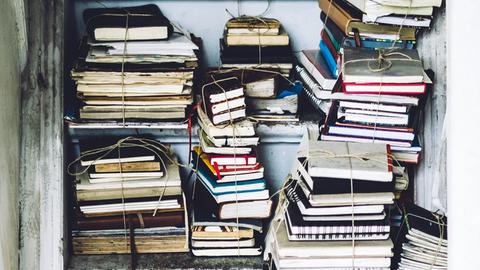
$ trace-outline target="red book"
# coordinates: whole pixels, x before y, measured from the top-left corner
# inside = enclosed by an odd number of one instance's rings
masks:
[[[343,83],[342,85],[344,93],[351,94],[383,94],[406,95],[417,95],[424,94],[426,90],[426,83]]]
[[[328,35],[324,29],[321,32],[321,38],[326,44],[328,48],[332,55],[337,61],[337,63],[339,59],[339,55],[337,51],[336,51],[334,46]]]
[[[209,154],[207,157],[211,165],[213,166],[218,165],[216,166],[223,165],[253,165],[257,163],[257,160],[255,155],[235,155],[237,156],[229,155],[215,155]]]

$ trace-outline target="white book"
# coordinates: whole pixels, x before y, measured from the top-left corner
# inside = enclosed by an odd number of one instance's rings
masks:
[[[107,173],[91,173],[89,174],[91,183],[93,179],[98,178],[102,179],[103,178],[121,178],[119,179],[125,178],[129,178],[154,177],[158,177],[158,178],[163,176],[163,172],[160,171],[156,172],[125,172],[119,173],[121,172]]]
[[[382,220],[386,217],[385,213],[381,213],[383,214],[367,215],[356,215],[352,218],[352,215],[347,214],[342,216],[334,216],[336,215],[328,216],[305,216],[304,215],[303,220],[308,221],[349,221],[353,220],[358,221],[366,221],[371,220],[369,221],[378,220]]]
[[[86,206],[80,206],[80,210],[85,214],[96,214],[113,212],[126,211],[147,211],[157,209],[161,210],[168,209],[177,209],[181,207],[177,200],[161,200],[163,201],[153,200],[155,201],[139,202],[130,202],[110,204],[106,204]]]
[[[235,89],[234,89],[224,92],[219,93],[217,94],[213,94],[213,93],[209,95],[210,103],[216,103],[244,96],[244,91],[243,87]]]
[[[387,182],[391,182],[393,178],[392,166],[392,162],[389,156],[390,152],[387,145],[379,144],[368,144],[341,142],[315,141],[309,141],[308,173],[314,177],[337,178],[373,181]]]
[[[349,136],[355,136],[366,137],[379,138],[395,140],[401,140],[412,141],[416,135],[414,133],[410,132],[390,131],[378,129],[373,129],[359,128],[344,126],[328,126],[328,134],[335,134]]]
[[[265,35],[278,35],[279,33],[279,28],[255,28],[251,27],[253,28],[228,28],[227,31],[228,34],[243,35],[260,35],[258,34]]]
[[[149,161],[153,161],[155,158],[154,154],[150,156],[139,156],[135,157],[117,158],[106,159],[92,160],[83,160],[80,162],[81,166],[88,166],[102,164],[121,163],[134,162]]]
[[[252,151],[252,147],[217,147],[211,142],[210,142],[208,137],[203,130],[199,129],[198,132],[199,139],[201,147],[203,152],[207,153],[222,154],[226,154],[230,155],[237,154],[239,155],[244,154],[248,154]]]
[[[235,256],[257,256],[261,255],[263,249],[254,247],[252,248],[222,248],[202,249],[192,248],[192,252],[194,256],[216,257]]]
[[[238,137],[246,136],[244,137],[251,136],[255,136],[255,130],[254,125],[252,121],[246,119],[235,123],[226,125],[219,127],[215,126],[210,120],[206,114],[202,109],[199,109],[198,112],[199,125],[203,131],[207,134],[209,138],[222,137],[231,137],[235,136]]]
[[[379,192],[377,193],[355,193],[354,196],[353,203],[356,207],[356,205],[364,205],[393,204],[394,195],[393,192]],[[317,195],[312,195],[309,201],[312,206],[322,207],[323,206],[346,206],[352,204],[351,194],[349,193],[347,194],[339,194]]]
[[[431,6],[440,7],[442,3],[442,0],[374,0],[378,3],[382,5],[392,6],[407,7],[411,6],[412,7],[426,7]],[[360,1],[358,0],[351,0],[354,1]]]
[[[347,101],[340,101],[339,103],[339,107],[342,108],[349,108],[367,110],[379,111],[390,112],[403,113],[407,113],[408,107],[404,105],[394,105],[379,103],[367,103],[363,102]]]
[[[126,45],[127,52],[134,52],[139,53],[145,50],[153,50],[151,49],[160,50],[195,50],[199,49],[197,45],[190,40],[187,36],[181,34],[173,33],[169,39],[165,40],[151,41],[130,41],[126,43],[122,41],[108,42],[98,42],[90,43],[91,46],[104,46],[113,48],[115,50],[123,51],[124,46]]]
[[[397,95],[383,95],[368,94],[356,95],[348,94],[341,92],[337,92],[333,93],[330,91],[324,91],[317,89],[312,89],[316,97],[323,100],[339,100],[358,101],[378,103],[382,103],[397,104],[406,105],[417,106],[420,99],[416,97]]]
[[[323,134],[322,132],[321,136],[321,140],[327,141],[346,142],[356,143],[377,144],[389,144],[392,148],[395,147],[407,148],[411,147],[412,143],[407,141],[388,140],[380,138],[376,138],[374,139],[370,138],[352,137],[344,136],[340,136],[332,134]]]
[[[280,257],[289,257],[304,258],[307,260],[314,258],[318,259],[323,258],[327,259],[336,258],[347,258],[353,255],[357,258],[376,258],[389,257],[393,256],[392,250],[393,244],[390,239],[381,241],[359,241],[355,243],[355,247],[353,250],[351,241],[336,241],[332,242],[328,241],[307,241],[297,242],[289,241],[287,234],[286,225],[284,221],[283,221],[278,228],[276,235],[276,248]]]
[[[122,40],[128,37],[128,41],[137,40],[160,39],[164,39],[168,38],[168,28],[164,26],[153,26],[151,27],[142,27],[128,28],[128,30],[124,28],[106,27],[98,28],[94,29],[94,35],[96,40],[103,41],[112,41]]]
[[[225,138],[217,137],[211,137],[209,136],[210,141],[216,146],[218,147],[227,146],[235,146],[239,147],[248,146],[253,146],[258,145],[259,141],[259,137],[229,137]]]
[[[259,179],[264,178],[263,167],[262,170],[257,172],[247,173],[238,172],[236,173],[234,172],[230,174],[222,175],[222,179],[218,180],[217,179],[217,183],[225,183],[243,181]]]
[[[243,98],[238,98],[232,99],[214,104],[212,104],[211,109],[213,114],[217,114],[221,112],[228,112],[228,110],[232,110],[236,108],[243,107],[245,106],[245,98],[241,97]]]
[[[430,18],[421,18],[409,17],[405,18],[404,16],[383,16],[379,17],[375,16],[369,16],[365,14],[364,13],[362,20],[363,22],[370,23],[386,24],[395,25],[400,25],[414,27],[422,27],[427,28],[430,26],[431,20]]]
[[[79,84],[77,87],[77,91],[84,93],[94,92],[95,93],[143,93],[152,95],[153,94],[164,94],[162,95],[170,94],[174,94],[179,95],[183,93],[184,88],[184,84],[166,84],[160,85],[136,84],[124,85],[124,86],[112,84],[107,85],[93,84]]]
[[[358,114],[361,111],[349,110],[346,112],[338,112],[338,118],[344,118],[344,121],[348,122],[365,123],[389,125],[393,125],[404,126],[408,125],[408,115],[403,116],[399,116],[387,115],[387,113],[375,112],[362,111],[364,114]]]
[[[246,116],[246,114],[245,109],[239,109],[237,110],[229,111],[222,113],[213,115],[212,120],[213,124],[229,123],[230,122]]]
[[[252,238],[250,239],[230,240],[231,241],[217,240],[212,241],[204,240],[200,240],[192,239],[191,243],[193,248],[210,248],[229,247],[233,248],[242,247],[253,247],[255,244],[255,240],[256,239]]]
[[[328,90],[332,90],[334,87],[337,81],[337,79],[333,79],[325,78],[315,66],[307,57],[303,52],[299,52],[298,54],[297,52],[297,58],[299,61],[305,68],[308,72],[318,83],[322,88]]]
[[[220,219],[227,219],[246,218],[256,218],[254,219],[269,218],[272,206],[272,200],[256,200],[254,201],[236,202],[224,204],[221,206],[220,215]]]
[[[399,14],[422,15],[431,15],[433,10],[432,7],[437,5],[437,7],[441,6],[442,0],[346,0],[355,6],[363,12],[369,14],[383,14],[387,15],[392,13]]]

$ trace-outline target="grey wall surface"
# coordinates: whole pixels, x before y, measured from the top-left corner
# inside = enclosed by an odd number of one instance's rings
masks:
[[[19,221],[18,194],[19,181],[20,123],[20,66],[18,46],[19,42],[18,37],[16,12],[13,1],[0,1],[0,8],[2,11],[2,16],[0,16],[0,58],[2,62],[0,66],[0,182],[0,211],[2,218],[0,225],[0,269],[17,269],[18,265],[18,240],[19,231],[18,227]]]

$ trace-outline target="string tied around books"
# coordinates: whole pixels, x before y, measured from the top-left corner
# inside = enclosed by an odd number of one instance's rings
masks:
[[[312,157],[320,157],[333,159],[338,158],[348,158],[350,168],[349,172],[351,205],[351,225],[352,259],[352,269],[355,269],[355,240],[355,209],[354,211],[355,204],[355,200],[353,174],[353,170],[352,159],[356,159],[362,162],[372,161],[381,164],[385,165],[390,166],[389,159],[390,159],[400,165],[399,163],[393,155],[387,153],[387,161],[377,158],[385,153],[377,152],[351,153],[349,148],[349,144],[346,142],[347,154],[336,154],[332,151],[319,149],[312,151],[305,161]],[[401,170],[400,171],[403,175],[405,172]]]
[[[440,212],[439,210],[431,213],[435,220],[424,217],[416,214],[408,213],[404,206],[401,207],[397,205],[397,209],[398,208],[402,214],[402,222],[400,226],[396,237],[395,242],[397,242],[404,226],[406,226],[409,231],[411,228],[409,221],[410,216],[430,222],[438,224],[439,234],[439,239],[436,246],[432,260],[429,266],[429,270],[433,270],[437,261],[439,255],[442,247],[446,241],[444,238],[445,234],[446,227],[447,225],[444,220],[445,214]]]
[[[155,216],[164,194],[165,194],[168,182],[168,171],[167,162],[179,167],[191,168],[188,165],[182,164],[175,159],[171,157],[171,151],[168,147],[157,141],[150,139],[133,137],[133,135],[119,140],[116,143],[109,146],[96,148],[83,152],[67,166],[67,173],[71,176],[79,176],[87,172],[98,161],[104,158],[114,151],[118,150],[118,155],[120,178],[123,187],[123,183],[124,179],[122,175],[121,153],[121,149],[135,148],[139,147],[147,150],[152,153],[157,157],[165,171],[165,182],[157,204],[152,215]],[[84,157],[96,157],[94,161],[80,170],[73,169],[74,165],[78,164]]]
[[[116,13],[106,13],[100,14],[93,16],[87,20],[86,25],[88,27],[92,20],[99,17],[125,17],[125,33],[123,43],[122,59],[121,66],[121,92],[122,114],[122,127],[125,128],[127,127],[126,120],[126,115],[125,84],[125,68],[127,53],[127,47],[129,27],[129,20],[130,16],[134,16],[149,17],[154,16],[153,14],[137,13],[130,13],[127,9],[123,8],[124,14]],[[106,8],[104,4],[98,1],[97,2]]]
[[[245,15],[247,14],[240,15],[240,4],[238,1],[238,16],[233,15],[228,9],[224,9],[232,18],[230,19],[245,23],[247,24],[247,29],[258,36],[258,65],[261,65],[262,61],[262,51],[261,36],[265,34],[271,30],[270,26],[266,20],[263,16],[267,13],[270,8],[270,0],[268,0],[266,9],[262,13],[258,15]],[[262,27],[258,26],[262,24],[266,26],[264,31],[261,31]]]
[[[225,128],[228,126],[232,126],[233,144],[232,146],[233,150],[233,160],[236,160],[237,155],[236,151],[237,139],[237,128],[234,122],[231,109],[228,100],[227,91],[219,84],[222,82],[232,80],[238,80],[238,78],[233,76],[220,79],[215,78],[215,76],[211,74],[210,76],[212,81],[203,85],[201,89],[201,95],[203,108],[204,112],[207,112],[206,104],[205,99],[205,89],[207,86],[214,85],[219,88],[222,92],[226,101],[228,114],[229,116],[228,123],[219,128]],[[237,171],[236,165],[234,168],[235,200],[236,206],[236,219],[237,241],[237,256],[240,257],[240,228],[239,211],[238,202],[239,204],[237,188],[238,190]],[[201,156],[197,156],[196,168],[198,168],[198,164]],[[198,172],[194,182],[194,191],[195,187],[196,181],[198,177]],[[198,135],[201,137],[201,133]],[[193,197],[194,192],[192,192]]]
[[[380,73],[385,71],[391,68],[393,64],[392,61],[402,61],[420,63],[422,61],[418,59],[414,59],[408,55],[404,53],[397,51],[394,49],[384,50],[386,49],[377,49],[378,55],[376,58],[367,58],[350,60],[344,62],[344,66],[355,63],[364,62],[368,62],[368,67],[371,72]],[[396,56],[398,57],[391,57]]]

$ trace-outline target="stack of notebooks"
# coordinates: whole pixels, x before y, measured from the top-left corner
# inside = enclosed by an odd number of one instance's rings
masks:
[[[182,191],[178,166],[174,164],[175,158],[170,149],[154,141],[143,138],[127,138],[118,146],[116,139],[88,141],[80,141],[81,156],[76,168],[77,174],[74,186],[76,200],[74,208],[75,215],[72,227],[72,242],[74,254],[102,254],[137,253],[188,252],[188,217],[186,207],[185,197]]]
[[[447,237],[447,218],[431,212],[418,206],[411,204],[403,206],[403,212],[398,221],[400,224],[400,229],[397,240],[396,253],[395,257],[399,261],[397,269],[402,270],[424,269],[447,270],[447,252],[448,248]]]
[[[215,84],[206,84],[204,88],[204,98],[206,103],[198,112],[200,146],[194,146],[192,164],[196,171],[197,179],[193,192],[194,200],[194,213],[192,235],[192,251],[195,256],[249,256],[261,254],[261,242],[257,238],[261,236],[261,220],[270,217],[271,202],[264,178],[264,168],[257,158],[254,147],[258,144],[259,139],[255,134],[254,124],[245,118],[244,107],[235,105],[236,100],[243,100],[243,88],[238,79],[234,78],[230,80],[220,81]],[[253,227],[248,227],[253,221],[260,224]],[[211,104],[212,100],[221,102]]]
[[[341,85],[344,94],[333,102],[321,134],[322,140],[389,144],[396,161],[410,163],[418,163],[421,149],[417,139],[415,130],[417,123],[419,102],[426,90],[427,84],[431,82],[423,70],[421,61],[416,50],[398,49],[391,56],[387,56],[387,61],[382,64],[390,67],[379,73],[371,69],[377,68],[378,61],[368,59],[376,59],[378,52],[363,48],[345,48],[343,58],[343,81]]]
[[[288,77],[292,68],[292,63],[293,59],[289,36],[285,31],[278,20],[270,18],[257,18],[244,16],[231,19],[226,23],[224,33],[223,39],[220,39],[220,55],[223,68],[241,68],[272,69],[277,71]]]
[[[343,93],[336,87],[337,78],[341,78],[341,74],[345,72],[343,63],[348,60],[343,57],[344,49],[351,47],[358,47],[379,50],[386,50],[390,52],[405,49],[413,49],[415,46],[418,29],[428,28],[432,19],[433,8],[441,6],[442,0],[411,1],[371,0],[318,0],[322,12],[320,18],[324,25],[320,33],[320,39],[319,48],[314,50],[305,50],[296,55],[301,65],[295,68],[298,74],[308,91],[307,95],[313,106],[325,113],[331,105],[330,100],[340,100],[347,101],[351,99],[346,93],[372,92],[371,89],[364,91],[364,87],[355,91],[347,91]],[[385,97],[384,101],[392,105],[410,105],[411,102],[400,101],[394,97]],[[415,164],[415,155],[410,152],[419,152],[414,149],[409,149],[408,157],[404,156],[401,158]],[[362,102],[372,103],[378,102],[379,98],[363,96]],[[406,58],[394,53],[390,58]],[[378,59],[378,56],[370,55],[371,59]],[[373,91],[379,95],[387,95],[390,93],[378,93]],[[376,72],[380,75],[384,72]]]
[[[88,122],[104,121],[109,122],[122,120],[122,122],[155,121],[177,121],[185,118],[187,107],[193,103],[192,92],[195,70],[198,65],[198,61],[195,51],[199,49],[192,41],[190,36],[174,32],[173,26],[156,5],[147,5],[125,8],[112,8],[86,9],[83,15],[88,34],[81,46],[80,56],[71,73],[77,85],[77,95],[82,103],[79,114],[79,121]]]
[[[353,143],[337,142],[309,141],[307,157],[296,160],[292,173],[292,179],[285,184],[286,203],[281,203],[279,212],[271,227],[268,242],[271,255],[277,269],[390,269],[393,244],[389,237],[390,229],[389,220],[386,215],[385,206],[393,204],[393,193],[394,187],[392,167],[388,146]]]
[[[415,45],[417,29],[429,28],[433,13],[433,8],[441,6],[442,0],[413,1],[369,0],[319,0],[319,5],[321,9],[321,20],[325,24],[321,34],[322,42],[321,47],[328,48],[333,51],[338,51],[342,47],[388,48],[392,47],[412,49]]]
[[[298,94],[302,88],[296,84],[292,84],[285,78],[281,75],[262,70],[242,69],[231,69],[229,70],[219,70],[209,72],[207,81],[211,82],[213,79],[218,80],[237,78],[237,81],[233,80],[229,82],[235,82],[237,87],[243,87],[244,95],[244,102],[241,103],[246,109],[246,114],[249,118],[253,118],[257,121],[298,121]],[[222,94],[221,89],[219,94]]]

